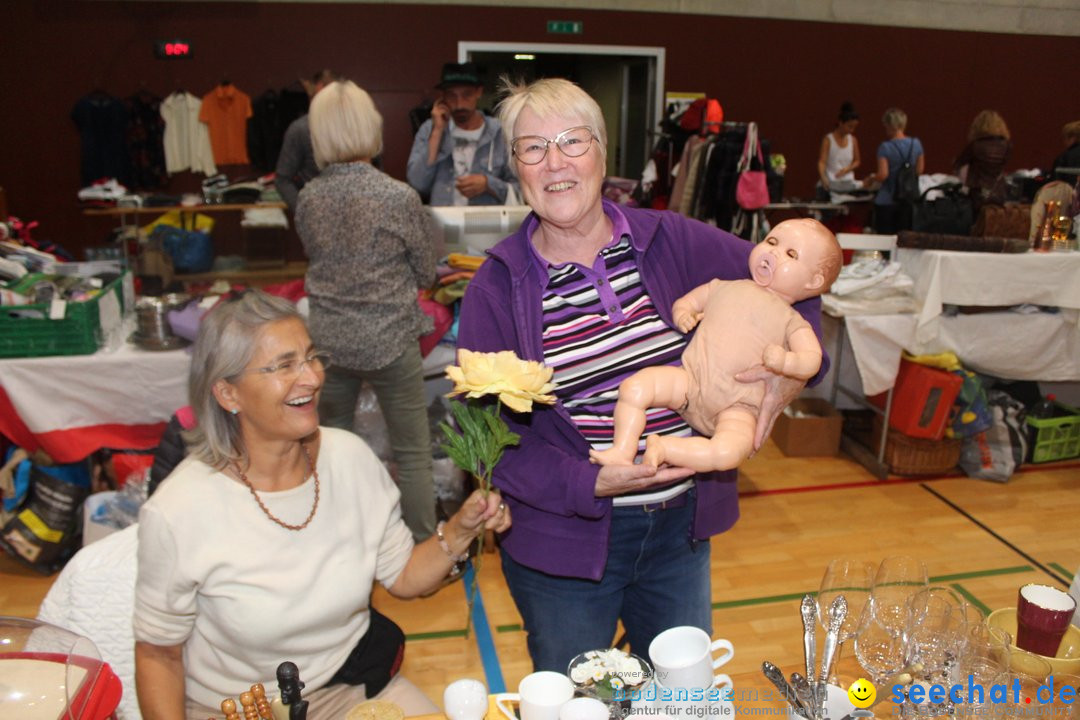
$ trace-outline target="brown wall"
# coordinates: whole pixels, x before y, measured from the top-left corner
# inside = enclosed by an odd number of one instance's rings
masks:
[[[386,120],[384,169],[402,179],[411,137],[406,113],[429,93],[442,62],[455,59],[458,40],[544,42],[663,46],[667,53],[665,88],[677,91],[704,91],[722,102],[728,120],[755,120],[788,162],[787,195],[811,195],[820,137],[833,126],[840,102],[851,98],[865,119],[857,133],[868,172],[881,134],[878,118],[887,106],[898,105],[910,114],[909,130],[926,145],[927,172],[945,172],[964,143],[969,120],[983,107],[996,108],[1006,117],[1015,139],[1011,168],[1045,167],[1061,148],[1060,127],[1080,111],[1064,94],[1065,69],[1080,67],[1080,41],[1076,38],[1011,35],[704,16],[623,12],[335,3],[82,2],[67,0],[9,0],[5,5],[4,41],[0,46],[0,143],[0,178],[12,214],[41,221],[39,235],[75,249],[100,242],[110,223],[84,218],[77,209],[79,139],[68,114],[76,100],[97,86],[121,98],[142,87],[163,96],[180,87],[201,96],[225,76],[252,96],[328,65],[371,91]],[[152,57],[152,40],[182,38],[193,42],[195,59],[163,62]],[[546,35],[548,19],[583,20],[585,31],[581,36]],[[178,177],[172,188],[193,189],[198,178]]]

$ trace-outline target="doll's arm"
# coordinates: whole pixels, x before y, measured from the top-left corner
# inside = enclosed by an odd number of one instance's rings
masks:
[[[803,325],[790,333],[786,339],[789,350],[775,344],[766,347],[763,356],[763,364],[772,371],[785,376],[806,380],[816,374],[822,362],[822,351],[818,339],[810,327]]]
[[[695,328],[702,318],[704,309],[709,295],[715,284],[722,281],[715,279],[708,283],[702,284],[676,301],[672,308],[672,318],[679,330],[685,334]]]

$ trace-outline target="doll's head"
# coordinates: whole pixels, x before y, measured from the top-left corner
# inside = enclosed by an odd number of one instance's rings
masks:
[[[826,292],[838,275],[842,264],[842,251],[833,233],[818,221],[809,218],[786,220],[775,226],[762,241],[752,249],[749,261],[751,276],[756,283],[792,303]]]

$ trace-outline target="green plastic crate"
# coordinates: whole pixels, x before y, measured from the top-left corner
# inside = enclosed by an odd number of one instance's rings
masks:
[[[1033,463],[1056,461],[1080,456],[1080,410],[1056,401],[1057,412],[1066,414],[1056,417],[1044,419],[1027,417],[1026,422],[1034,431],[1034,439],[1031,455]]]
[[[49,320],[49,304],[44,304],[0,307],[0,358],[93,354],[100,348],[104,340],[99,308],[103,297],[108,293],[115,294],[122,314],[125,306],[124,281],[130,275],[126,273],[104,288],[103,292],[84,302],[67,302],[64,319]]]

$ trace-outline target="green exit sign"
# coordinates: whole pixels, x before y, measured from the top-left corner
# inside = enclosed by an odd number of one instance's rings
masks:
[[[583,21],[547,21],[547,32],[550,34],[582,34],[583,30]]]

